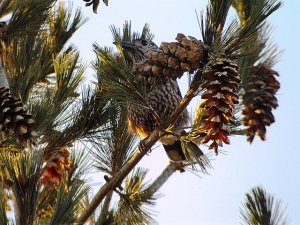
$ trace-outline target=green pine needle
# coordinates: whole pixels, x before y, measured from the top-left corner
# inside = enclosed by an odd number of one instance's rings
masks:
[[[125,189],[124,193],[120,193],[120,198],[117,210],[115,214],[115,219],[117,224],[132,225],[136,225],[153,223],[154,219],[152,218],[153,212],[149,207],[155,206],[155,201],[157,197],[150,193],[146,191],[149,185],[143,182],[147,173],[147,170],[140,168],[138,168],[132,172],[131,175],[126,178],[125,183]],[[123,216],[126,215],[126,217]]]
[[[282,210],[281,207],[282,203],[279,201],[275,201],[274,197],[266,192],[262,187],[253,188],[249,193],[246,194],[245,204],[244,202],[243,207],[241,210],[241,214],[245,224],[252,225],[287,225],[288,223],[286,219],[285,210]]]
[[[257,35],[257,31],[264,25],[265,21],[268,17],[282,6],[282,2],[275,0],[266,0],[262,1],[257,1],[257,4],[253,4],[247,23],[243,24],[233,33],[229,37],[228,39],[224,41],[225,51],[227,55],[234,57],[235,54],[238,54],[239,50],[240,50],[249,45]]]
[[[76,148],[75,151],[72,151],[70,159],[71,163],[71,168],[69,172],[68,173],[68,185],[71,186],[72,186],[73,183],[80,182],[85,182],[86,176],[89,172],[91,168],[91,160],[89,154],[82,149]]]
[[[54,8],[52,17],[49,23],[50,27],[50,34],[53,39],[54,51],[55,53],[59,53],[62,50],[66,43],[72,36],[87,20],[86,18],[83,18],[81,10],[77,8],[74,14],[72,4],[70,4],[67,8],[63,2],[59,2],[58,7]]]
[[[71,224],[76,217],[77,214],[79,210],[81,210],[82,205],[82,201],[87,194],[89,190],[84,184],[74,182],[76,183],[73,183],[70,189],[66,190],[64,182],[60,185],[59,190],[57,194],[57,201],[55,206],[54,207],[54,212],[52,217],[50,221],[49,222],[50,225],[56,225]]]
[[[48,1],[40,0],[16,0],[15,7],[12,13],[12,16],[9,21],[7,26],[6,33],[5,37],[9,39],[11,38],[20,37],[24,35],[29,35],[27,34],[35,35],[41,28],[41,27],[49,17],[50,12],[50,8],[52,8],[54,3],[57,0],[46,0]]]
[[[56,80],[55,95],[54,97],[57,103],[63,102],[68,98],[75,98],[79,95],[76,92],[79,86],[83,81],[83,77],[85,70],[85,66],[79,63],[79,53],[75,51],[76,52],[70,52],[69,54],[61,55],[55,60],[54,65],[54,70],[56,74]]]
[[[202,25],[202,29],[203,39],[204,43],[210,46],[214,43],[220,42],[220,38],[222,34],[222,33],[229,9],[232,3],[232,0],[210,0],[210,4],[208,5],[206,18],[205,25],[205,29]]]
[[[39,195],[40,195],[41,181],[41,175],[43,172],[42,166],[43,162],[43,158],[37,153],[24,152],[14,157],[9,154],[9,152],[1,152],[0,156],[0,160],[3,164],[6,172],[6,177],[11,180],[12,186],[12,191],[15,199],[16,205],[15,212],[18,216],[19,219],[18,224],[33,224],[36,218]]]
[[[137,137],[131,133],[128,132],[126,110],[120,107],[116,107],[115,110],[111,110],[111,114],[106,133],[101,140],[94,140],[93,147],[90,151],[94,157],[95,161],[95,167],[101,171],[113,176],[117,172],[122,168],[131,157],[135,151],[137,146]]]

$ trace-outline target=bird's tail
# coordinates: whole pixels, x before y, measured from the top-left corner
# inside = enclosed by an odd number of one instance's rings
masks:
[[[167,145],[163,144],[163,146],[170,160],[176,163],[177,162],[179,166],[178,170],[181,172],[184,172],[183,166],[184,165],[180,166],[182,161],[186,160],[186,158],[183,152],[181,144],[179,140],[176,140],[173,144]]]
[[[206,167],[210,166],[209,160],[208,159],[200,149],[193,141],[189,142],[189,149],[185,149],[187,156],[185,154],[183,150],[183,147],[180,141],[181,140],[177,140],[172,144],[168,144],[170,145],[163,144],[163,146],[170,160],[175,163],[178,163],[178,168],[182,173],[184,170],[184,166],[188,164],[185,164],[192,159],[192,161],[196,162],[200,166],[203,171],[206,171]],[[186,162],[184,164],[183,160],[184,161]],[[189,157],[193,156],[192,157],[192,158]],[[189,159],[186,158],[188,157]]]
[[[167,154],[170,159],[171,160],[175,162],[186,160],[186,159],[183,152],[180,140],[176,140],[174,143],[169,145],[163,144],[163,146]]]

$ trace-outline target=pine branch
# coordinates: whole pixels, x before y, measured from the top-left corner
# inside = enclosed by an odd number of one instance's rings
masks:
[[[157,197],[147,191],[149,184],[144,181],[148,170],[142,168],[138,168],[133,170],[131,174],[127,177],[124,183],[125,187],[124,186],[124,191],[120,192],[117,190],[115,191],[119,194],[120,198],[117,209],[114,217],[117,224],[131,225],[134,224],[151,224],[155,221],[152,217],[153,212],[149,207],[155,205],[155,201]]]
[[[106,195],[105,200],[101,209],[101,212],[98,219],[95,224],[96,225],[104,225],[105,221],[107,220],[107,216],[109,213],[109,206],[113,195],[113,191],[111,191]]]
[[[26,103],[31,93],[32,89],[37,82],[45,79],[48,74],[44,73],[52,63],[52,52],[49,47],[49,43],[42,34],[37,34],[33,35],[27,34],[28,35],[23,35],[17,38],[13,38],[9,43],[2,42],[2,51],[3,63],[7,73],[10,86],[12,92],[21,98],[24,103]]]
[[[243,115],[243,122],[247,129],[247,139],[251,144],[255,136],[259,136],[263,140],[265,140],[266,131],[266,127],[272,124],[275,120],[272,110],[279,106],[275,95],[280,87],[280,85],[276,78],[279,74],[277,72],[271,69],[278,59],[279,52],[277,45],[270,41],[271,27],[265,22],[256,26],[257,31],[252,34],[253,38],[240,50],[240,54],[245,56],[237,58],[239,65],[242,82],[240,86],[241,90],[240,93],[243,100],[240,109]],[[264,0],[257,0],[253,1],[245,0],[235,0],[234,6],[239,16],[241,27],[245,27],[252,23],[253,21],[252,17],[256,15],[258,11],[264,11],[268,4],[271,6],[276,7],[276,1]],[[279,1],[278,5],[277,7],[281,6]]]
[[[53,132],[53,130],[49,130],[47,133],[47,137],[44,141],[48,142],[47,149],[55,149],[56,147],[65,146],[74,142],[75,141],[80,140],[80,141],[88,139],[92,140],[95,136],[98,138],[100,137],[95,134],[102,133],[108,130],[108,127],[106,127],[110,118],[112,111],[109,102],[105,101],[104,97],[101,92],[99,94],[89,88],[83,91],[81,99],[72,105],[73,107],[64,114],[69,117],[67,123],[65,118],[60,118],[59,120],[62,124],[58,126],[59,132]]]
[[[118,185],[120,183],[125,179],[130,172],[147,153],[154,144],[159,140],[160,136],[160,131],[156,130],[147,138],[147,139],[143,141],[143,148],[142,148],[135,153],[132,157],[120,170],[111,180],[101,187],[92,200],[90,204],[86,209],[75,222],[82,225],[95,210],[107,194],[110,191],[116,188]]]
[[[55,54],[57,54],[62,50],[66,43],[72,36],[87,20],[87,19],[83,17],[81,12],[80,9],[76,9],[75,13],[73,13],[73,9],[71,4],[69,7],[65,7],[65,5],[63,2],[59,2],[58,7],[53,10],[54,11],[51,19],[49,23],[50,27],[50,35],[53,40],[53,47]],[[74,16],[72,19],[72,14],[74,14]]]
[[[80,216],[76,221],[79,224],[83,224],[88,218],[95,210],[107,194],[110,191],[117,187],[119,183],[121,183],[130,172],[147,153],[151,148],[159,139],[162,134],[161,130],[156,129],[151,135],[141,142],[140,141],[140,146],[143,146],[143,148],[139,148],[132,157],[120,170],[112,179],[101,187],[92,200],[90,204],[86,209]],[[197,84],[192,85],[182,100],[180,104],[171,116],[167,123],[164,124],[165,128],[173,125],[181,114],[185,109],[192,99],[198,93],[199,84],[195,83]]]
[[[128,133],[127,116],[127,110],[119,106],[116,106],[110,110],[109,121],[106,126],[108,131],[102,128],[104,133],[102,138],[96,137],[91,140],[93,148],[89,152],[94,156],[95,160],[95,167],[99,170],[112,176],[121,169],[124,164],[129,160],[135,151],[136,147],[137,136],[129,132]],[[115,105],[113,102],[111,106]]]
[[[68,175],[67,184],[68,186],[72,186],[73,183],[80,182],[84,182],[86,181],[85,176],[90,172],[91,166],[91,160],[89,154],[82,149],[80,148],[75,148],[71,155],[70,159],[71,163],[71,168],[69,172],[68,170]]]
[[[40,0],[17,0],[11,17],[8,23],[5,37],[10,39],[11,38],[19,37],[23,35],[27,35],[30,33],[33,35],[37,33],[41,27],[49,17],[50,9],[53,5],[56,0],[46,0],[48,1]]]
[[[225,52],[227,55],[236,54],[239,50],[248,45],[249,41],[252,41],[256,36],[258,30],[263,26],[265,21],[268,17],[282,6],[282,2],[275,0],[265,0],[263,1],[259,1],[255,6],[254,4],[248,19],[247,23],[235,30],[225,42]]]
[[[207,11],[206,26],[204,38],[205,44],[212,45],[213,43],[215,44],[220,41],[220,36],[221,38],[222,33],[229,9],[232,3],[232,0],[210,0],[210,4],[208,7]]]
[[[193,98],[197,95],[199,89],[200,83],[195,81],[198,77],[202,77],[201,76],[202,71],[198,70],[194,78],[190,87],[184,97],[181,101],[178,107],[170,117],[168,121],[164,124],[164,127],[172,127],[180,117],[180,116],[184,110],[188,105]]]
[[[89,189],[82,184],[78,182],[76,182],[71,186],[70,190],[65,190],[65,184],[63,183],[60,185],[59,190],[57,194],[57,201],[56,205],[54,209],[54,213],[51,219],[49,224],[52,225],[56,225],[71,224],[73,219],[76,215],[78,211],[81,207],[81,201],[83,197],[87,195]]]
[[[79,52],[73,51],[66,55],[58,56],[54,63],[54,70],[56,74],[55,98],[58,103],[66,101],[69,98],[73,98],[77,96],[76,90],[83,81],[84,77],[85,65],[81,64],[79,57]]]
[[[170,162],[169,163],[165,169],[162,172],[152,183],[147,189],[146,191],[150,194],[152,195],[158,191],[166,182],[174,172],[178,169],[178,165],[175,164],[177,163]]]
[[[34,153],[22,153],[16,157],[12,157],[8,152],[4,152],[0,154],[0,158],[5,168],[7,176],[7,179],[11,180],[12,186],[12,191],[14,195],[15,205],[15,209],[17,220],[17,225],[28,224],[33,224],[37,212],[37,208],[38,198],[40,194],[41,183],[40,180],[41,175],[44,171],[42,168],[43,161],[42,157],[38,154]]]
[[[249,193],[246,194],[246,198],[243,207],[240,211],[242,217],[245,223],[249,225],[286,225],[288,224],[285,213],[285,210],[281,208],[282,204],[281,201],[275,201],[274,197],[266,192],[266,190],[261,187],[256,187],[251,189]]]

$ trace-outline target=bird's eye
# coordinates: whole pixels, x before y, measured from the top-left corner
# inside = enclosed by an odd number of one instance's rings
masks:
[[[143,39],[142,41],[141,39],[141,43],[144,47],[145,46],[147,45],[147,41]]]

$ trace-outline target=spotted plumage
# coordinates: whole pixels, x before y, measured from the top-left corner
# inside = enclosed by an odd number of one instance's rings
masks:
[[[153,109],[160,117],[160,121],[167,121],[171,115],[176,109],[182,98],[177,81],[170,78],[166,78],[162,80],[158,77],[153,83],[153,77],[151,80],[143,77],[142,81],[145,82],[146,86],[153,88],[152,84],[156,83],[154,89],[149,96],[149,103]],[[128,119],[129,129],[140,136],[142,139],[145,138],[151,134],[157,126],[156,120],[149,109],[130,106],[128,109]],[[183,131],[182,127],[186,126],[188,119],[188,112],[185,110],[177,121],[174,128],[174,133],[177,133],[177,136],[173,135],[169,135],[165,136],[160,139],[169,157],[173,161],[181,161],[185,159],[178,136]],[[133,61],[133,65],[147,59],[147,53],[150,51],[160,51],[156,44],[149,40],[145,39],[137,39],[130,42],[122,42],[122,47],[131,54]]]

